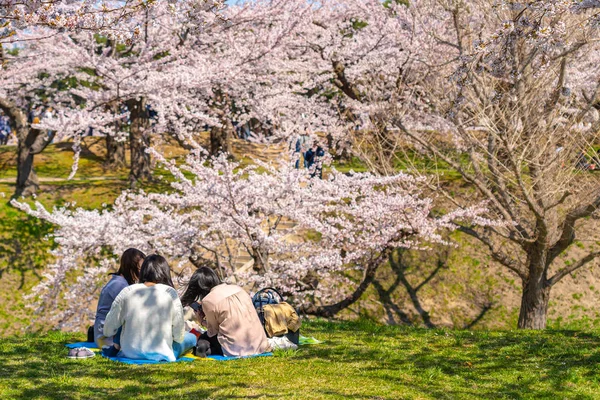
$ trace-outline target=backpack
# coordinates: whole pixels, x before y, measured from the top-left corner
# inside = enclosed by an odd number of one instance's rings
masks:
[[[258,291],[253,297],[253,302],[254,306],[257,311],[260,321],[264,327],[265,322],[264,317],[264,311],[263,306],[271,304],[278,304],[283,301],[282,295],[274,288],[269,287]]]
[[[284,301],[283,297],[275,288],[269,287],[258,291],[252,298],[253,304],[258,314],[261,323],[265,329],[264,307],[263,307],[267,305],[278,304]],[[288,333],[284,335],[293,343],[297,345],[299,342],[299,337],[300,331],[299,329],[295,332],[288,331]]]

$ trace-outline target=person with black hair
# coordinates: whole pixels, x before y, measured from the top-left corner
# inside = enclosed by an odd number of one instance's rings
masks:
[[[101,348],[113,345],[113,336],[105,337],[103,331],[106,317],[115,299],[123,289],[137,282],[141,265],[146,257],[144,253],[134,248],[129,248],[121,255],[119,270],[115,273],[111,273],[112,276],[109,282],[102,288],[98,302],[93,330],[93,340],[99,348]]]
[[[197,347],[214,355],[237,356],[246,356],[263,353],[271,350],[263,327],[249,295],[240,286],[222,283],[212,268],[204,266],[197,269],[192,276],[182,297],[182,304],[192,306],[196,311],[198,318],[208,330],[198,338]]]
[[[104,326],[104,336],[112,336],[122,327],[119,356],[134,359],[145,359],[159,361],[174,361],[196,345],[196,336],[190,333],[186,333],[183,316],[183,308],[177,292],[174,288],[170,273],[170,268],[165,258],[155,254],[145,258],[139,273],[139,283],[130,286],[122,290],[115,300],[106,318]]]
[[[310,177],[312,178],[318,175],[321,180],[322,178],[322,169],[323,159],[325,155],[325,151],[318,141],[314,141],[309,149],[305,154],[306,169],[312,170],[311,171]]]

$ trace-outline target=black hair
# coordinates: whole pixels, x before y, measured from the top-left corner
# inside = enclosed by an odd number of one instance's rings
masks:
[[[128,248],[122,255],[120,259],[120,265],[119,269],[116,273],[117,275],[121,275],[125,278],[129,285],[133,284],[137,282],[139,278],[140,266],[146,257],[144,253],[137,249],[133,248]]]
[[[209,294],[212,288],[222,283],[221,282],[214,270],[207,266],[202,266],[195,271],[191,277],[187,287],[181,298],[182,305],[186,306],[199,299],[202,299]]]
[[[171,277],[170,266],[165,258],[157,254],[153,254],[145,258],[140,270],[139,282],[144,283],[148,282],[164,284],[169,286],[174,287]]]

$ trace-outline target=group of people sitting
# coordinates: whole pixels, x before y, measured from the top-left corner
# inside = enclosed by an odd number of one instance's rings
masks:
[[[193,349],[201,355],[249,356],[270,351],[270,346],[264,329],[248,293],[239,286],[222,283],[215,272],[210,267],[200,267],[193,274],[181,299],[173,285],[167,260],[158,254],[148,256],[136,249],[128,249],[122,255],[119,269],[102,289],[97,309],[94,327],[94,340],[105,355],[160,361],[173,361]],[[186,332],[184,306],[192,306],[197,318],[206,329],[203,333]]]

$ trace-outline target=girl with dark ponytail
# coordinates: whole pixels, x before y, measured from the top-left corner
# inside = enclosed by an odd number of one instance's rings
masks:
[[[184,307],[189,305],[194,302],[202,299],[209,294],[213,287],[217,287],[221,282],[214,270],[207,266],[204,266],[199,268],[194,272],[189,281],[186,290],[182,296],[181,301]]]

